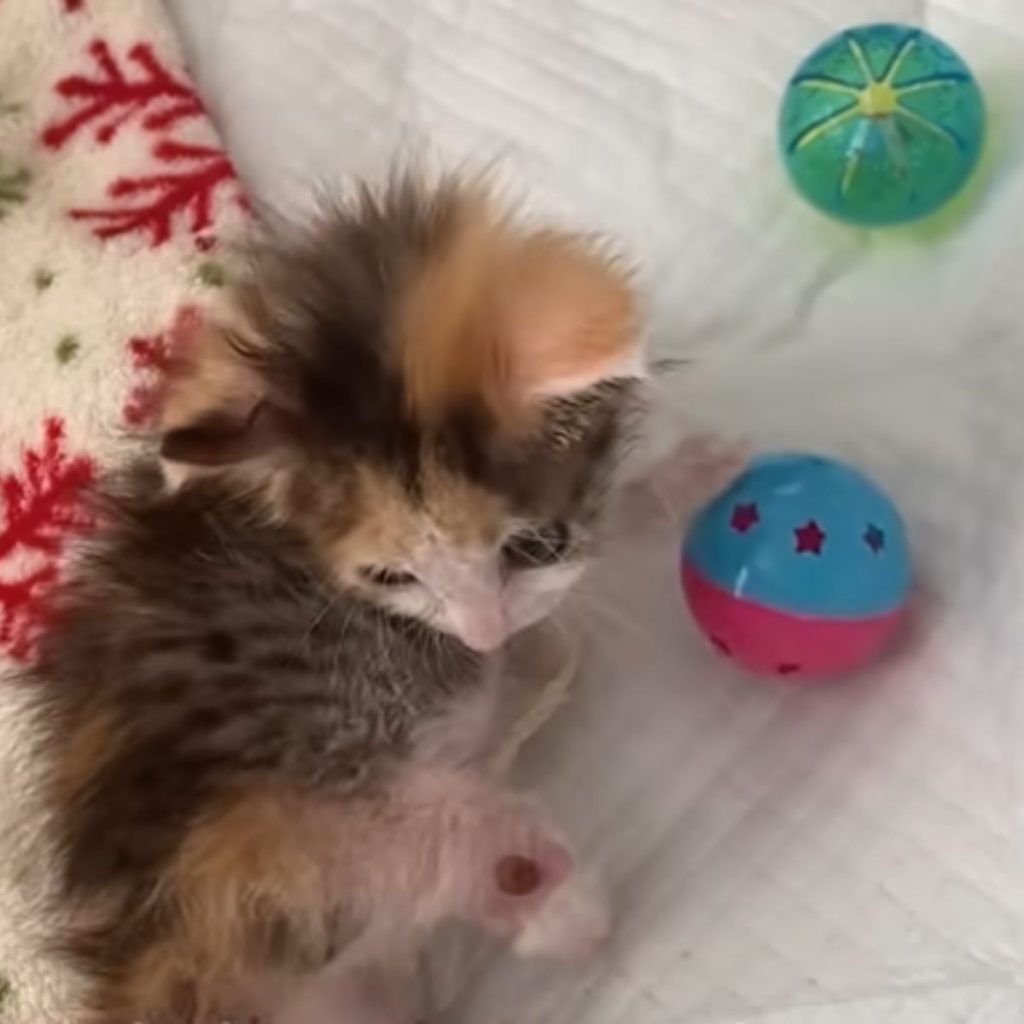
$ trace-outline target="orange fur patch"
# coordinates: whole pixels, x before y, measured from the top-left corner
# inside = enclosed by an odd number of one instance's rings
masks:
[[[481,398],[504,424],[514,425],[530,415],[538,395],[583,389],[613,372],[637,347],[635,301],[628,279],[616,262],[579,237],[553,232],[521,233],[500,217],[481,193],[471,191],[446,243],[439,248],[411,286],[399,316],[399,334],[406,387],[413,413],[430,423],[468,397]]]
[[[399,314],[399,333],[406,390],[413,413],[427,422],[437,421],[453,404],[477,394],[492,406],[501,405],[510,368],[494,322],[488,322],[489,290],[495,277],[492,264],[501,259],[500,250],[508,245],[484,197],[476,195],[464,202],[448,240],[431,257],[407,291]]]
[[[184,943],[199,954],[203,963],[228,976],[240,969],[240,961],[250,950],[254,914],[278,914],[302,924],[302,947],[291,951],[298,960],[315,947],[325,948],[330,942],[327,914],[334,888],[330,877],[338,835],[325,823],[330,811],[306,805],[296,794],[250,791],[231,802],[191,831],[168,877],[181,915]]]
[[[469,547],[483,547],[496,544],[507,522],[508,512],[501,497],[429,461],[424,467],[420,505],[414,504],[400,481],[386,470],[366,463],[358,464],[350,506],[360,510],[352,526],[331,547],[334,562],[349,566],[401,564],[422,540],[425,506],[430,520],[442,530],[449,543]],[[325,538],[333,536],[333,522],[329,520],[324,523]]]
[[[92,951],[87,947],[136,916],[146,935],[148,915],[157,914],[159,936],[139,943],[130,960],[115,972],[97,976],[91,1000],[97,1024],[141,1020],[162,1024],[181,1019],[204,1020],[223,1016],[249,978],[266,976],[269,970],[301,972],[321,968],[342,936],[338,930],[343,924],[334,908],[339,891],[337,865],[341,839],[333,806],[314,804],[288,792],[250,791],[226,801],[189,832],[181,850],[147,903],[126,905],[115,891],[79,909],[77,922],[81,929],[73,947],[79,954]]]
[[[217,1009],[204,991],[196,990],[193,983],[195,977],[187,950],[173,942],[162,942],[142,950],[131,968],[122,976],[108,980],[96,997],[93,1020],[98,1024],[119,1024],[123,1021],[150,1020],[162,1023],[178,1017],[201,1020]]]

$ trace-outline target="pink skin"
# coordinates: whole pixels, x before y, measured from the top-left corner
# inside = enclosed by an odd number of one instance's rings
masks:
[[[358,967],[343,965],[330,967],[311,984],[305,986],[280,1005],[271,1018],[270,1024],[413,1024],[417,1019],[414,995],[416,987],[415,962],[396,955],[390,964]]]
[[[276,1024],[416,1024],[414,995],[417,952],[436,927],[447,920],[459,920],[485,928],[510,942],[520,955],[578,959],[592,954],[608,932],[608,914],[600,893],[576,866],[567,843],[540,807],[478,772],[419,764],[406,767],[393,781],[383,802],[347,810],[344,829],[345,849],[339,867],[345,880],[343,890],[357,897],[356,916],[370,923],[358,940],[312,984],[290,994],[273,1018]]]
[[[373,866],[372,877],[363,879],[363,891],[375,892],[377,920],[386,921],[391,912],[407,925],[412,907],[428,929],[447,919],[459,919],[482,926],[508,939],[524,952],[571,959],[589,952],[606,932],[607,921],[602,902],[576,868],[566,839],[538,805],[479,774],[427,766],[411,767],[394,790],[394,813],[385,834],[374,836],[381,846],[359,864]],[[534,885],[502,883],[511,862],[534,874]]]

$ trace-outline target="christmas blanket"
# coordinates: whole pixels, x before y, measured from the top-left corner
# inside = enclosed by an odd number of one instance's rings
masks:
[[[174,327],[212,301],[224,282],[223,240],[243,227],[247,203],[182,63],[181,55],[158,0],[0,0],[0,660],[6,668],[30,657],[66,547],[90,525],[77,497],[101,467],[145,428],[154,411]],[[0,1020],[5,1024],[65,1019],[67,992],[39,948],[39,903],[45,892],[45,860],[32,832],[30,761],[25,758],[14,694],[0,685]]]

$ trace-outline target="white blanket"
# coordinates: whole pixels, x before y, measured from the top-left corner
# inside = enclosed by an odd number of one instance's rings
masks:
[[[1024,369],[1021,268],[1024,264],[1024,4],[1019,0],[283,0],[172,0],[199,81],[245,177],[273,202],[301,198],[311,183],[379,169],[396,149],[435,151],[444,161],[493,159],[542,206],[620,235],[641,260],[652,300],[655,351],[698,360],[667,382],[670,409],[750,437],[758,447],[812,447],[849,455],[877,475],[905,511],[919,567],[916,625],[901,654],[859,682],[801,690],[738,678],[696,638],[681,607],[675,575],[680,523],[656,516],[596,572],[584,610],[592,635],[578,700],[541,742],[533,773],[612,881],[621,923],[612,946],[591,969],[556,971],[498,961],[482,974],[456,1019],[489,1024],[607,1024],[1019,1022],[1024,1018],[1024,683],[1019,641],[1024,603],[1024,416],[1019,395]],[[782,83],[803,54],[836,28],[881,17],[922,23],[954,44],[975,68],[989,100],[993,140],[984,195],[969,217],[946,237],[874,236],[827,224],[792,196],[774,154],[774,117]]]

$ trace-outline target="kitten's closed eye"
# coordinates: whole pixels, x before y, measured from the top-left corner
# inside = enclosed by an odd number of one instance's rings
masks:
[[[413,573],[376,566],[366,566],[359,570],[361,576],[368,582],[377,586],[393,588],[412,586],[420,581]]]
[[[505,542],[502,551],[506,564],[513,568],[536,568],[556,564],[565,560],[571,550],[571,538],[568,526],[559,519],[549,523],[522,531],[514,535]]]

